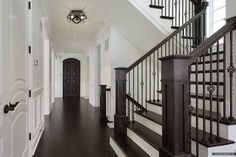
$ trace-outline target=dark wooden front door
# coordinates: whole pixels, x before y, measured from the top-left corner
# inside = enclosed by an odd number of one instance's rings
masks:
[[[80,97],[80,62],[79,60],[70,58],[63,61],[63,97]]]

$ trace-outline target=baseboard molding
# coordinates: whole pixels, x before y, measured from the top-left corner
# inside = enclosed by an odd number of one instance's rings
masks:
[[[32,138],[32,144],[31,142],[32,150],[31,148],[32,152],[32,157],[34,155],[38,145],[43,133],[44,129],[44,120],[42,120],[39,126],[36,130]]]

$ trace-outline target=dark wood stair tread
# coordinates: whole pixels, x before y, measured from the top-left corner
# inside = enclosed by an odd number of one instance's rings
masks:
[[[199,136],[199,142],[201,144],[207,147],[219,146],[224,145],[231,144],[235,143],[233,141],[229,140],[219,137],[220,140],[219,141],[211,142],[206,142],[200,141],[201,139],[202,141],[202,136],[203,132],[202,130],[198,130]],[[142,116],[148,119],[161,125],[162,125],[162,116],[156,113],[152,112],[150,113],[152,114],[148,114],[148,112],[150,112],[149,110],[146,115],[146,113],[142,114],[139,114]],[[195,140],[196,142],[196,128],[193,128],[192,126],[191,131],[191,136],[192,140]],[[206,132],[206,136],[207,138],[205,139],[208,139],[210,135],[210,134]],[[216,138],[215,134],[214,136],[213,134],[213,138]],[[156,116],[157,118],[158,116],[158,122],[156,122],[157,120]]]
[[[163,7],[165,6],[153,5],[149,5],[150,8],[161,9],[165,8]]]
[[[135,121],[134,123],[132,122],[129,123],[128,128],[138,135],[140,137],[145,141],[155,148],[155,149],[159,150],[160,147],[162,143],[162,136],[156,133],[150,129],[146,127],[140,123]]]
[[[205,64],[217,63],[219,61],[215,60],[211,60],[213,61],[205,61]],[[221,59],[220,58],[219,63],[224,62],[224,61],[225,60]],[[198,64],[204,64],[204,62],[203,61],[199,61]],[[196,63],[191,64],[194,65],[196,65]]]
[[[114,132],[112,136],[111,136],[114,141],[115,141],[122,151],[127,157],[149,157],[149,155],[141,148],[134,142],[128,137],[127,136],[123,136],[115,135]]]
[[[212,117],[213,121],[217,121],[217,115],[218,115],[219,115],[219,119],[221,119],[221,114],[220,113],[216,114],[218,113],[216,112],[212,112],[212,114],[210,114],[210,111],[205,110],[205,117],[206,119],[210,120],[210,115],[212,115]],[[204,115],[204,110],[202,109],[198,109],[198,116],[202,118],[204,117],[204,116],[203,113]],[[197,109],[195,108],[194,107],[191,113],[192,115],[196,116],[197,114]]]
[[[236,120],[234,121],[230,121],[226,119],[227,120],[223,120],[223,116],[222,118],[220,112],[219,115],[219,119],[221,124],[229,125],[233,125],[236,124]],[[162,107],[162,101],[154,100],[148,100],[147,102],[151,104],[155,104],[154,105]],[[212,112],[212,120],[215,122],[217,122],[217,112]],[[205,113],[205,118],[209,120],[210,120],[210,111],[206,110]],[[203,109],[198,109],[198,113],[199,117],[203,118]],[[193,110],[191,114],[194,116],[196,116],[196,108],[193,108]]]
[[[177,26],[171,26],[172,29],[179,29],[181,27]]]
[[[167,19],[171,20],[175,18],[174,17],[166,16],[159,16],[163,19]]]
[[[194,39],[194,37],[186,36],[182,36],[183,39]]]
[[[205,82],[205,84],[206,85],[212,85],[210,84],[214,85],[218,85],[218,83],[216,82]],[[200,85],[203,85],[204,83],[204,82],[200,81],[198,81],[199,86]],[[224,85],[224,82],[219,82],[219,85],[222,86]],[[196,81],[192,81],[191,84],[197,84],[197,82]]]
[[[135,113],[152,121],[158,124],[162,125],[162,116],[153,112],[149,111],[145,112],[137,111],[135,111]]]
[[[158,106],[162,106],[162,101],[158,100],[147,100],[146,102],[150,104],[152,104]]]
[[[198,135],[199,143],[207,147],[212,147],[226,145],[236,143],[233,141],[229,140],[219,137],[219,140],[215,140],[212,142],[209,141],[210,133],[207,132],[205,133],[206,141],[201,140],[203,139],[203,132],[202,130],[198,130]],[[191,139],[194,141],[196,141],[196,128],[191,128]],[[216,135],[212,135],[212,139],[216,139]]]
[[[216,70],[209,71],[211,70],[205,70],[205,71],[206,74],[212,72],[213,73],[217,73],[217,70]],[[223,69],[219,69],[219,73],[223,73],[225,71]],[[202,70],[199,70],[198,73],[201,74],[205,72]],[[192,74],[196,74],[196,71],[191,71]]]
[[[211,54],[209,52],[205,54],[205,56],[210,56]],[[212,52],[212,55],[217,55],[218,53],[216,52]],[[224,54],[224,51],[220,51],[219,50],[219,54]],[[203,56],[204,55],[201,56],[202,58]]]
[[[217,101],[218,97],[217,99],[217,95],[212,95],[212,99],[213,101]],[[205,98],[206,100],[210,100],[210,94],[205,94]],[[219,95],[219,101],[222,102],[224,101],[224,99],[222,95]],[[195,93],[191,93],[191,97],[193,98],[197,98],[197,94]],[[204,98],[203,94],[198,94],[198,98],[200,99],[204,99]]]

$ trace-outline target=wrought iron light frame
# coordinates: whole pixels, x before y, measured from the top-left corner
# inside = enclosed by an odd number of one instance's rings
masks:
[[[68,16],[67,17],[67,18],[69,22],[74,22],[72,23],[78,24],[82,22],[84,23],[86,21],[87,17],[84,12],[83,10],[71,10]]]

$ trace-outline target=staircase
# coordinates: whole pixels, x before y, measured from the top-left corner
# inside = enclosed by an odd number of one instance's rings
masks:
[[[156,157],[160,156],[163,157],[176,156],[187,157],[191,156],[202,157],[213,157],[215,153],[219,153],[236,152],[236,138],[235,134],[236,130],[236,121],[234,117],[236,113],[235,100],[235,79],[233,75],[235,71],[233,47],[233,42],[234,30],[236,26],[236,18],[228,19],[226,24],[217,32],[207,39],[206,36],[206,11],[208,6],[207,2],[198,3],[198,1],[183,0],[178,2],[174,0],[151,0],[150,9],[161,9],[162,13],[161,19],[172,20],[172,24],[171,28],[176,30],[160,43],[148,52],[133,64],[127,68],[116,68],[116,109],[114,134],[110,139],[110,144],[118,156],[135,157],[143,157],[147,156]]]

